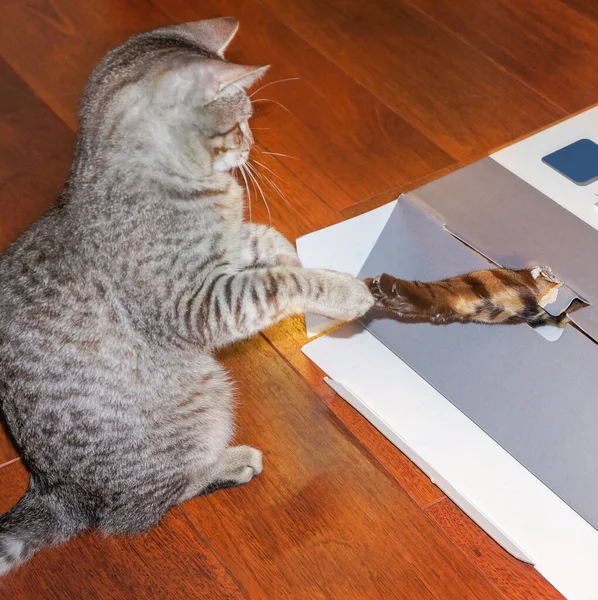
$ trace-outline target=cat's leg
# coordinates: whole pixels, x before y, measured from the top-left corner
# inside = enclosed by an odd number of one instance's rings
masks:
[[[210,493],[219,489],[237,486],[247,483],[262,472],[262,453],[257,449],[247,446],[236,446],[225,449],[215,464],[207,468],[201,469],[191,475],[191,481],[179,501],[182,502],[199,495]]]
[[[309,312],[344,321],[350,321],[363,315],[374,305],[374,299],[365,284],[351,275],[330,271],[305,269],[294,267],[276,267],[269,269],[251,269],[232,275],[224,273],[214,275],[203,297],[197,299],[195,306],[188,306],[181,312],[186,322],[190,322],[193,329],[187,333],[201,339],[211,347],[216,348],[247,338],[293,314]]]
[[[291,242],[275,229],[264,224],[250,223],[244,223],[242,231],[242,239],[240,245],[240,265],[241,269],[249,268],[283,266],[301,266],[300,262],[295,249]]]
[[[489,324],[508,324],[527,323],[535,327],[548,324],[562,326],[567,322],[566,317],[553,317],[542,308],[542,302],[545,296],[559,286],[556,281],[542,277],[534,277],[532,269],[511,270],[505,269],[488,269],[433,282],[405,281],[386,274],[365,281],[375,299],[377,307],[391,311],[401,318],[440,324],[454,322],[475,322]]]

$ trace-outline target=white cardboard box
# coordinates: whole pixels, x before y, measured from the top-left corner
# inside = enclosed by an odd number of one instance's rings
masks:
[[[440,488],[501,545],[519,559],[532,563],[567,599],[598,600],[598,532],[443,396],[359,324],[352,324],[305,345],[303,352],[329,375],[328,383],[424,471]],[[541,157],[581,137],[598,140],[598,108],[594,108],[499,152],[492,158],[594,228],[598,228],[598,208],[594,207],[597,183],[580,189],[542,163]],[[298,239],[296,247],[305,267],[337,269],[357,275],[394,208],[394,202],[366,214]],[[319,332],[331,324],[320,318],[307,317],[308,335]]]

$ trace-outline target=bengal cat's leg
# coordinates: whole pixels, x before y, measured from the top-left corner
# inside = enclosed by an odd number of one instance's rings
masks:
[[[270,269],[250,269],[234,275],[221,274],[213,277],[205,294],[180,311],[183,319],[194,327],[189,333],[200,337],[212,348],[218,348],[249,337],[286,317],[296,313],[309,312],[344,321],[352,320],[364,314],[374,305],[374,299],[364,283],[350,275],[331,271],[305,269],[293,267],[275,267]]]
[[[440,281],[427,283],[401,280],[385,274],[377,278],[365,280],[375,298],[377,306],[391,311],[400,317],[440,324],[457,321],[464,322],[477,322],[490,324],[505,323],[511,324],[525,322],[533,326],[546,324],[561,325],[567,320],[563,317],[551,317],[539,304],[558,287],[559,283],[533,274],[532,270],[491,269],[472,273]]]
[[[247,483],[262,472],[262,452],[249,446],[236,446],[225,449],[215,464],[207,468],[201,469],[191,475],[191,481],[178,502],[182,502],[199,495],[209,493],[222,488],[238,486]]]

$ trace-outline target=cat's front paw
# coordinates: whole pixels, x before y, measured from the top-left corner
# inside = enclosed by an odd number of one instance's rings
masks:
[[[322,272],[320,277],[324,280],[318,283],[325,291],[315,305],[312,311],[327,317],[343,321],[350,321],[365,315],[374,305],[375,301],[366,284],[360,280],[346,273],[330,272]]]
[[[379,308],[395,308],[397,297],[395,286],[397,279],[387,274],[383,274],[377,277],[365,279],[364,282],[375,300],[375,306]]]

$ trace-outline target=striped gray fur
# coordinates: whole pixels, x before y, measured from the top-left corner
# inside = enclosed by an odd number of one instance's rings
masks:
[[[56,204],[0,257],[0,405],[5,422],[31,476],[28,492],[15,508],[0,517],[0,575],[26,560],[42,547],[65,541],[79,531],[95,527],[109,534],[142,532],[155,525],[172,505],[219,487],[244,483],[261,472],[261,453],[251,447],[230,447],[233,434],[233,386],[224,368],[211,356],[216,349],[250,336],[291,314],[308,311],[347,321],[364,314],[375,302],[364,284],[347,274],[302,269],[292,245],[271,227],[244,222],[244,197],[233,170],[246,162],[253,140],[248,124],[252,109],[246,90],[266,69],[226,63],[221,54],[237,30],[235,19],[219,19],[165,28],[137,36],[107,55],[92,74],[82,98],[78,141],[69,180]]]

